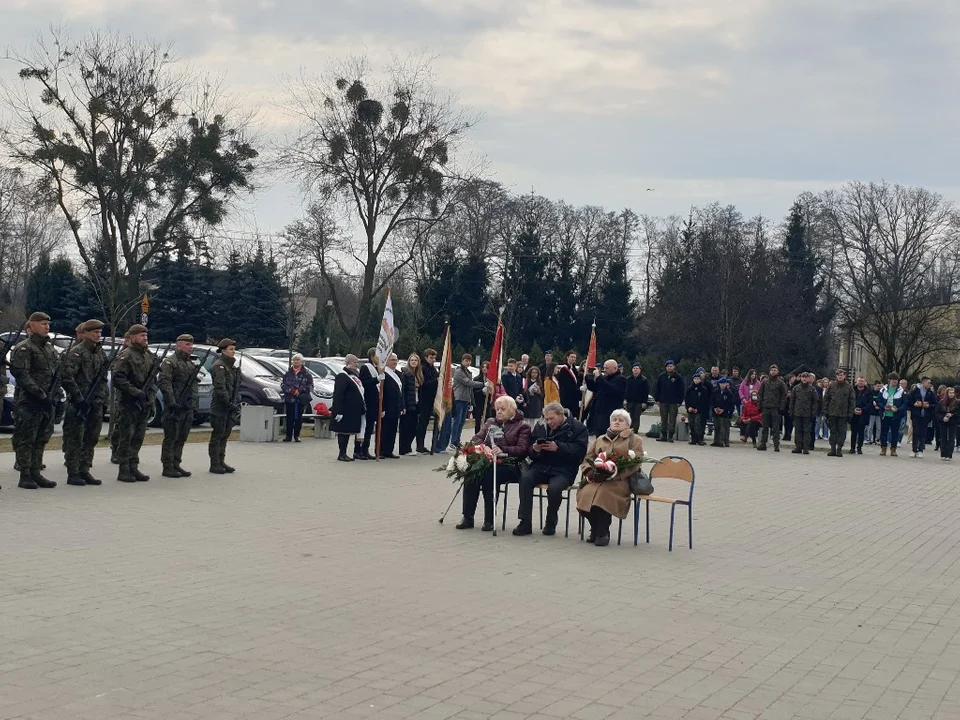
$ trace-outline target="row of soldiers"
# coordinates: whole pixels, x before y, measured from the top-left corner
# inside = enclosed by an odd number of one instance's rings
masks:
[[[63,420],[63,450],[69,485],[101,485],[91,473],[111,384],[115,400],[115,459],[119,467],[117,481],[132,483],[150,480],[140,469],[140,452],[149,422],[155,412],[157,390],[163,394],[161,459],[164,477],[189,477],[192,473],[182,467],[182,451],[190,432],[198,401],[197,389],[200,364],[192,361],[194,338],[188,334],[178,336],[173,354],[169,346],[159,358],[148,347],[148,329],[139,323],[131,326],[124,335],[124,344],[109,358],[102,347],[103,322],[92,319],[78,326],[76,339],[64,353],[58,354],[50,340],[50,317],[42,312],[34,312],[27,322],[25,339],[10,350],[9,369],[15,380],[13,444],[21,489],[53,488],[57,484],[42,475],[44,450],[53,433],[57,400],[62,389],[67,396]],[[217,345],[220,356],[212,365],[211,435],[209,443],[210,472],[220,474],[235,472],[225,461],[227,440],[239,418],[239,373],[235,362],[236,342],[226,338]]]

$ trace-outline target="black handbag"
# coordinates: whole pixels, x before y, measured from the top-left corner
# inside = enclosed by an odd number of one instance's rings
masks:
[[[644,496],[653,494],[654,488],[650,479],[642,470],[639,470],[629,477],[629,487],[632,494],[640,496]]]

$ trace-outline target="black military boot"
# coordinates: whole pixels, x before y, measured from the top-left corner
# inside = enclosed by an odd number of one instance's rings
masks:
[[[178,462],[174,467],[181,477],[191,477],[192,473],[182,468],[182,467]]]
[[[229,465],[225,461],[225,455],[220,455],[220,465],[226,473],[235,473],[235,468]]]
[[[211,460],[211,464],[209,470],[210,473],[221,475],[226,474],[226,471],[223,466],[219,464],[219,461],[215,462]]]
[[[89,470],[81,470],[79,474],[84,480],[86,485],[98,486],[102,484],[102,481],[96,478],[90,474]]]
[[[46,478],[41,474],[39,470],[31,470],[31,477],[38,488],[47,489],[51,489],[56,487],[57,483]]]
[[[38,485],[34,481],[29,471],[21,471],[18,487],[33,490],[38,489]]]
[[[67,484],[75,486],[85,486],[86,482],[81,475],[77,472],[68,472]]]
[[[172,466],[168,465],[163,467],[162,476],[164,477],[173,478],[177,478],[181,477],[181,473]]]
[[[131,472],[129,463],[119,463],[119,468],[117,480],[121,482],[132,483],[136,482],[136,479]]]
[[[119,457],[115,449],[111,449],[111,455],[110,462],[117,465],[121,464]]]
[[[130,463],[130,471],[133,476],[137,482],[144,482],[149,481],[150,477],[146,474],[142,473],[138,470],[138,464]]]

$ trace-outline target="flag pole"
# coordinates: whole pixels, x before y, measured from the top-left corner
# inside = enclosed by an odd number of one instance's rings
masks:
[[[484,397],[484,404],[482,416],[480,417],[481,426],[486,422],[486,415],[488,410],[491,397],[495,391],[495,383],[490,390],[485,390]],[[499,310],[497,332],[498,335],[502,325],[502,315],[505,309],[505,306],[501,306]],[[498,372],[502,372],[502,362],[498,364]],[[502,355],[502,343],[500,349],[501,357]]]
[[[583,382],[583,388],[581,391],[581,398],[579,418],[582,423],[587,404],[586,399],[586,379],[587,375],[591,370],[589,364],[591,352],[595,352],[596,342],[596,319],[595,317],[591,327],[591,336],[590,343],[588,347],[587,360],[585,367]]]
[[[448,314],[445,318],[444,337],[444,344],[441,350],[441,368],[437,379],[444,378],[443,388],[438,381],[437,393],[441,399],[441,406],[443,406],[445,389],[446,389],[446,375],[450,373],[450,359],[447,355],[447,339],[450,333],[450,318]],[[441,420],[439,414],[435,411],[436,404],[433,411],[433,428],[430,455],[434,454],[436,450],[436,446],[439,435],[442,429],[442,425],[445,420]]]
[[[379,383],[379,403],[376,433],[376,459],[378,463],[381,458],[381,443],[383,416],[384,385],[387,380],[386,369],[386,364],[393,350],[395,339],[395,330],[390,290],[388,286],[386,290],[386,297],[384,314],[377,345],[378,373],[378,379],[382,378]]]

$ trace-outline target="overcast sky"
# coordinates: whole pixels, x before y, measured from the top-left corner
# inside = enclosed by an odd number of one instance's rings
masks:
[[[555,199],[653,214],[685,213],[691,204],[734,203],[747,213],[783,218],[796,194],[854,180],[886,180],[929,187],[960,200],[958,119],[960,103],[960,1],[947,0],[0,0],[0,46],[22,45],[50,24],[65,24],[76,33],[100,26],[172,44],[183,58],[223,76],[229,89],[246,105],[267,107],[279,97],[278,78],[304,68],[321,72],[336,58],[364,52],[376,62],[418,51],[433,54],[439,83],[457,93],[463,106],[483,116],[472,135],[473,151],[485,157],[491,176],[518,192],[534,191]],[[264,231],[277,231],[298,215],[302,200],[295,186],[279,181],[262,190],[244,221]],[[287,118],[268,109],[260,115],[269,132],[283,133]],[[13,68],[6,62],[1,71],[8,79]]]

